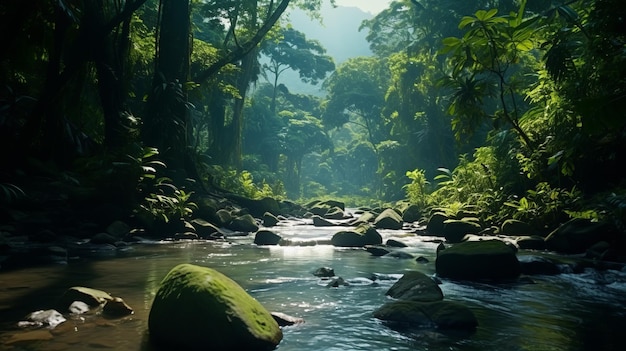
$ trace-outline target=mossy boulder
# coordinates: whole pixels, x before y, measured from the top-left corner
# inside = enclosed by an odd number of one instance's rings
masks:
[[[426,227],[426,231],[431,235],[438,236],[443,236],[444,232],[444,221],[451,219],[445,213],[439,212],[435,212],[429,217],[428,222]]]
[[[408,271],[386,292],[386,295],[396,299],[425,302],[439,301],[443,299],[443,294],[440,288],[434,280],[423,273],[418,271]]]
[[[329,219],[334,219],[336,220],[343,219],[345,216],[344,210],[336,206],[329,209],[324,216],[324,218]]]
[[[441,277],[466,280],[475,280],[488,279],[493,280],[512,279],[517,278],[520,274],[520,264],[514,250],[502,241],[498,240],[487,240],[483,241],[469,241],[456,244],[440,251],[435,263],[437,275]]]
[[[529,236],[534,234],[534,230],[531,225],[525,222],[513,219],[508,219],[503,222],[500,231],[501,235],[523,236]]]
[[[410,326],[417,327],[435,327],[440,329],[467,330],[473,330],[478,326],[478,322],[475,316],[470,309],[465,306],[455,302],[449,301],[423,302],[397,300],[386,304],[377,309],[373,314],[375,318],[404,327]]]
[[[444,220],[443,235],[448,243],[458,243],[462,241],[466,234],[475,234],[479,233],[482,229],[480,225],[474,221],[465,219],[458,220],[452,219]]]
[[[401,229],[403,224],[402,216],[392,209],[386,209],[378,215],[374,221],[374,226],[379,229]]]
[[[150,311],[148,323],[150,337],[153,342],[171,349],[188,350],[273,350],[282,339],[282,332],[278,324],[266,309],[237,283],[221,273],[210,268],[187,264],[180,264],[172,269],[160,284]]]
[[[418,205],[412,204],[411,204],[404,209],[402,213],[402,220],[409,223],[411,222],[415,222],[419,220],[421,216],[421,211]]]
[[[375,228],[368,224],[361,224],[353,230],[342,231],[335,233],[331,239],[331,244],[338,247],[364,247],[367,245],[377,245],[382,244],[382,237]]]

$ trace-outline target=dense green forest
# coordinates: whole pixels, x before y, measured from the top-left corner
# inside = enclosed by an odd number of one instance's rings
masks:
[[[87,0],[5,0],[0,3],[2,47],[0,55],[0,207],[3,220],[15,219],[14,208],[25,209],[35,206],[24,199],[37,195],[49,208],[65,202],[81,216],[89,216],[103,222],[130,216],[166,221],[193,216],[203,195],[285,199],[303,203],[313,199],[339,199],[352,206],[402,202],[417,205],[423,217],[436,210],[454,214],[465,210],[489,225],[511,218],[526,221],[539,230],[547,230],[573,217],[609,221],[622,231],[626,222],[626,194],[622,167],[626,157],[626,12],[621,0],[435,0],[399,0],[361,25],[373,54],[336,62],[319,43],[290,25],[289,10],[297,7],[319,22],[322,0]],[[295,71],[301,81],[319,86],[320,95],[296,93],[280,79],[286,71]]]

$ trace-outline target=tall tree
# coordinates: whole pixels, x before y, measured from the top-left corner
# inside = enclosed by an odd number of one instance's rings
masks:
[[[301,80],[315,85],[321,80],[325,78],[328,73],[335,69],[335,66],[332,57],[325,55],[326,51],[318,41],[307,39],[304,33],[298,31],[289,26],[286,28],[282,28],[275,33],[274,37],[264,41],[261,52],[269,58],[270,62],[263,65],[265,71],[271,74],[271,82],[274,88],[270,107],[272,111],[276,111],[276,100],[279,78],[286,70],[291,69],[298,72]]]
[[[163,154],[164,160],[173,167],[182,168],[187,157],[188,111],[187,86],[189,70],[190,50],[190,0],[162,0],[159,9],[160,19],[155,60],[155,69],[152,90],[148,99],[147,108],[144,127],[142,131],[144,140],[147,145],[157,147]]]

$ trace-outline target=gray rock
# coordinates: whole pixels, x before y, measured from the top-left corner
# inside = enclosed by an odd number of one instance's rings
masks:
[[[260,230],[255,234],[254,243],[257,245],[278,245],[280,242],[282,238],[281,236],[271,231],[267,230]]]
[[[396,299],[405,300],[425,302],[439,301],[443,299],[443,294],[439,286],[429,277],[423,273],[416,271],[408,271],[386,292],[386,295]]]

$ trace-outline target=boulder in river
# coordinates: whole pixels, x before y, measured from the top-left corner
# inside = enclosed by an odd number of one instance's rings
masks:
[[[419,302],[413,301],[400,300],[387,303],[376,310],[373,314],[375,318],[404,327],[410,326],[419,327],[435,327],[440,329],[467,330],[473,330],[478,326],[478,322],[475,316],[470,309],[465,306],[458,303],[449,301]]]
[[[510,246],[499,240],[487,240],[483,241],[468,241],[449,246],[444,250],[439,251],[438,256],[435,262],[437,276],[455,279],[472,280],[490,279],[494,280],[509,279],[517,278],[520,274],[520,264],[514,251]]]
[[[594,222],[584,219],[574,218],[563,224],[548,235],[545,240],[547,249],[563,253],[576,254],[585,253],[588,248],[601,241],[612,242],[619,240],[619,234],[612,225],[605,222]]]
[[[91,307],[99,306],[109,301],[113,300],[113,298],[109,293],[99,290],[91,288],[85,287],[76,286],[69,289],[63,294],[58,303],[60,310],[66,311],[72,303],[76,301],[80,301],[85,303]]]
[[[267,230],[260,230],[255,234],[254,243],[257,245],[278,245],[280,242],[282,238],[281,236],[271,231]]]
[[[374,226],[379,229],[401,229],[403,224],[402,216],[392,209],[386,209],[378,215],[374,221]]]
[[[477,223],[475,221],[463,219],[459,220],[454,219],[444,220],[443,235],[448,243],[457,243],[462,242],[466,234],[478,234],[481,230],[481,226]]]
[[[243,215],[233,218],[231,222],[227,228],[235,231],[246,232],[256,232],[259,228],[253,216],[249,214],[243,214]]]
[[[439,301],[443,299],[443,294],[439,286],[434,280],[423,273],[418,271],[409,271],[404,274],[385,294],[395,299],[426,302]]]
[[[342,231],[335,233],[331,239],[331,244],[338,247],[364,247],[367,245],[377,245],[382,244],[382,237],[370,224],[363,224],[358,226],[353,230]]]
[[[263,305],[251,296],[238,284],[223,274],[210,268],[189,264],[180,264],[172,269],[160,284],[150,311],[148,323],[151,340],[160,345],[164,345],[172,349],[199,350],[272,350],[279,344],[283,337],[281,329],[276,321]]]

